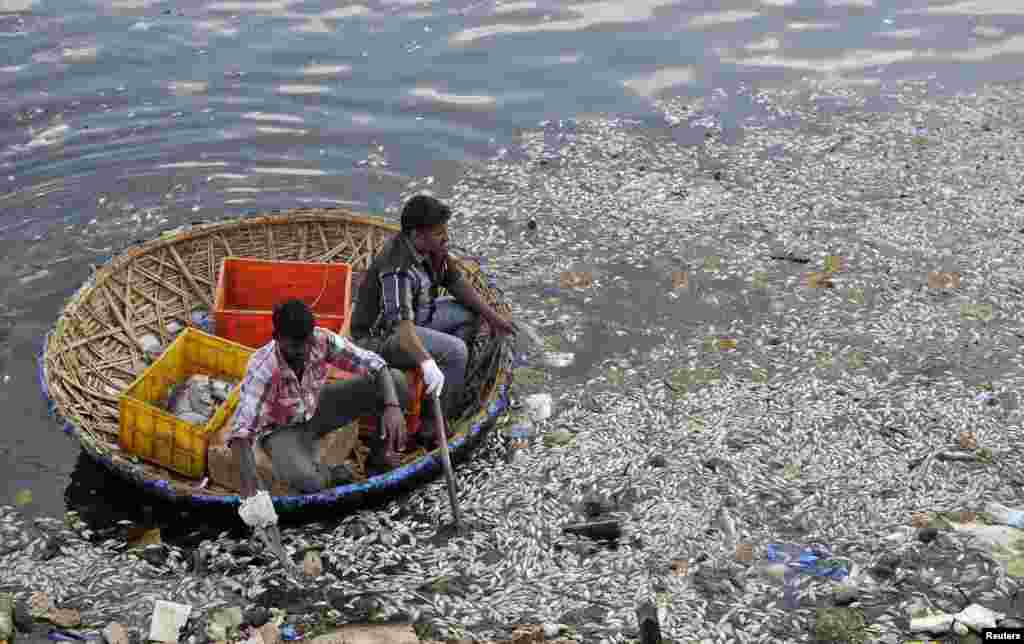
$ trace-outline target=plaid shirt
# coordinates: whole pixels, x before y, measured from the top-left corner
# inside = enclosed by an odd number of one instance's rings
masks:
[[[384,337],[390,335],[400,321],[412,321],[417,325],[427,324],[433,315],[438,287],[443,287],[453,294],[464,278],[458,268],[446,259],[436,274],[429,260],[417,251],[407,235],[400,233],[393,238],[371,264],[362,283],[354,307],[351,329],[353,338]]]
[[[317,327],[307,355],[301,383],[277,348],[277,342],[272,340],[255,352],[248,362],[246,374],[241,386],[240,398],[234,418],[234,427],[227,444],[237,438],[263,440],[277,427],[305,422],[312,418],[318,406],[320,391],[327,379],[328,364],[357,375],[376,373],[385,366],[385,361],[375,353],[356,346],[352,341],[329,330]]]

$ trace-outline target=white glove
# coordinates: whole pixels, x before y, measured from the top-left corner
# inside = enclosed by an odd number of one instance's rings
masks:
[[[247,525],[253,528],[263,528],[277,524],[278,518],[270,496],[265,490],[261,490],[255,495],[245,499],[241,504],[238,511],[240,517]]]
[[[428,359],[420,364],[426,387],[426,390],[429,395],[435,395],[440,396],[443,389],[445,377],[433,359]]]

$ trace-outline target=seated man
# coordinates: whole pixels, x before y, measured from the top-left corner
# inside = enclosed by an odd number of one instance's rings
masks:
[[[513,332],[513,325],[500,317],[463,278],[459,270],[448,261],[448,222],[451,210],[435,198],[425,195],[416,195],[407,202],[401,213],[401,232],[388,242],[372,263],[360,287],[351,325],[352,336],[360,345],[373,348],[390,366],[400,369],[421,368],[428,395],[440,395],[443,389],[450,404],[444,405],[445,413],[452,413],[451,403],[457,400],[466,375],[468,352],[465,339],[458,336],[472,329],[476,314],[482,316],[497,333],[504,334]],[[419,438],[430,447],[435,445],[437,419],[433,419],[432,406],[427,403]],[[454,297],[439,298],[436,292],[442,286]]]
[[[404,373],[387,368],[381,356],[357,346],[348,339],[324,328],[315,327],[313,313],[305,303],[293,299],[277,305],[273,313],[273,339],[253,354],[248,363],[228,444],[240,462],[242,496],[247,499],[255,495],[260,484],[252,448],[254,440],[269,450],[275,479],[283,480],[299,492],[308,493],[351,482],[353,473],[344,465],[327,468],[316,462],[317,440],[358,417],[372,414],[381,416],[382,435],[374,436],[370,442],[370,470],[385,459],[388,438],[392,440],[406,430],[403,409],[408,406],[408,393]],[[327,364],[355,374],[355,378],[327,384]]]

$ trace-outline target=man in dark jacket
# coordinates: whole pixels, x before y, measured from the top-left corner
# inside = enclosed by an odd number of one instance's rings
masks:
[[[407,202],[401,213],[401,232],[389,241],[372,263],[359,290],[351,326],[352,338],[361,346],[376,352],[394,369],[420,368],[429,395],[440,395],[443,389],[449,401],[457,400],[465,379],[468,356],[467,342],[459,335],[472,328],[477,315],[482,316],[498,334],[513,333],[513,325],[498,315],[464,279],[460,272],[448,259],[448,222],[451,216],[450,208],[430,195],[416,195]],[[431,447],[436,434],[436,418],[427,410],[420,435]],[[438,297],[439,287],[445,288],[452,296]],[[429,403],[423,409],[431,410]]]

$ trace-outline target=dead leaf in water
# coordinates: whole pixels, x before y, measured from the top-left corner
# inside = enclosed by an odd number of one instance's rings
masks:
[[[994,311],[992,305],[988,304],[966,304],[961,307],[961,316],[969,320],[980,320],[986,322],[991,321],[994,316]]]
[[[723,351],[735,350],[737,347],[738,341],[734,338],[720,338],[718,341],[718,350]]]
[[[593,275],[587,272],[565,271],[560,276],[560,286],[563,288],[587,288],[593,285]]]
[[[752,562],[754,557],[753,545],[749,543],[741,543],[736,546],[736,559],[741,562]]]
[[[143,547],[162,543],[160,528],[133,527],[128,531],[127,540],[129,548]]]
[[[844,262],[841,256],[835,255],[829,255],[825,257],[824,268],[824,272],[829,273],[835,273],[841,271],[844,266]]]
[[[825,351],[816,352],[816,362],[819,368],[825,369],[830,368],[833,364],[833,356],[831,352]]]
[[[865,302],[865,296],[863,288],[851,288],[846,291],[846,299],[851,303],[859,305],[863,305]]]
[[[931,272],[928,276],[927,283],[930,288],[937,289],[946,289],[959,288],[961,275],[957,272]]]
[[[834,284],[831,279],[831,273],[815,272],[807,274],[805,280],[805,284],[810,288],[833,288]]]
[[[848,360],[848,364],[851,369],[859,369],[865,366],[865,357],[863,353],[859,351],[854,351],[850,353]]]
[[[961,449],[968,450],[972,450],[976,449],[978,445],[977,440],[973,432],[965,431],[961,431],[958,437],[958,443]]]
[[[24,489],[15,494],[14,501],[17,506],[22,507],[31,504],[33,500],[33,495],[31,491],[32,490]]]
[[[672,284],[672,288],[676,290],[689,290],[689,280],[688,273],[684,271],[676,271],[671,275]]]

